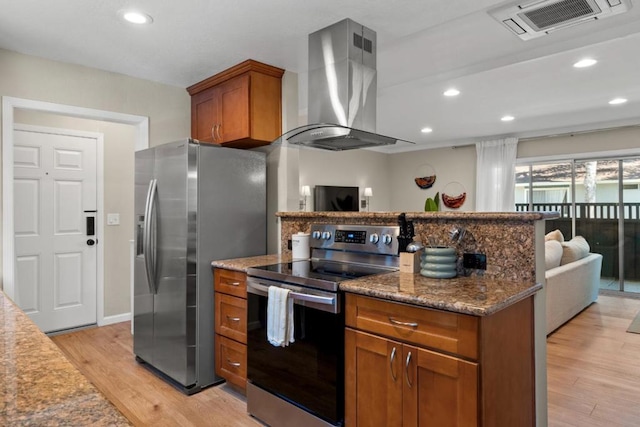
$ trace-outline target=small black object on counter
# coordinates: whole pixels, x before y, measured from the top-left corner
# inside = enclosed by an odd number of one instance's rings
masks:
[[[414,225],[412,221],[406,221],[406,213],[402,213],[398,216],[399,234],[398,241],[399,245],[398,248],[398,252],[406,252],[407,245],[412,242],[415,235],[414,230]]]

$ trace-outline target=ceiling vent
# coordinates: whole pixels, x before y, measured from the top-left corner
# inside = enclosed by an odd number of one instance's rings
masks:
[[[631,7],[631,0],[536,0],[522,2],[488,11],[493,17],[522,39],[527,40],[545,35],[560,29],[590,21],[607,18],[614,15],[628,11]]]

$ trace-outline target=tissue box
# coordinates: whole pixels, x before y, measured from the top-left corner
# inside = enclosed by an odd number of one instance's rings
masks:
[[[421,251],[413,253],[404,252],[400,252],[400,272],[416,273],[420,271],[420,257]]]

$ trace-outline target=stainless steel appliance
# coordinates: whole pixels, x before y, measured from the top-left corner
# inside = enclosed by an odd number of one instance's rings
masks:
[[[221,381],[214,373],[214,302],[211,260],[262,255],[266,249],[266,164],[264,153],[201,144],[193,140],[184,140],[136,152],[135,162],[136,253],[134,271],[134,352],[138,360],[151,366],[165,378],[188,394]]]
[[[345,19],[311,34],[308,39],[309,66],[308,79],[308,116],[309,124],[290,130],[273,142],[280,143],[286,140],[287,144],[337,151],[396,144],[399,139],[381,135],[376,133],[377,74],[376,65],[377,38],[376,32],[349,19]]]
[[[249,269],[247,282],[248,302],[247,408],[249,413],[269,425],[281,427],[343,425],[344,416],[344,295],[338,290],[341,281],[392,271],[399,267],[398,246],[399,227],[348,225],[312,225],[311,230],[311,258]],[[268,293],[270,285],[290,289],[289,297],[294,300],[294,342],[285,347],[275,347],[268,343],[266,333]]]

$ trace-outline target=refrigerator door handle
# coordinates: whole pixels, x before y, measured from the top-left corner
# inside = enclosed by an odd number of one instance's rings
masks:
[[[154,179],[150,202],[150,219],[151,219],[149,228],[150,234],[150,241],[152,276],[152,292],[157,295],[158,287],[158,283],[156,275],[157,271],[157,234],[156,232],[157,224],[155,220],[155,213],[157,201],[157,179]]]
[[[154,294],[156,293],[155,278],[155,243],[152,234],[152,221],[153,209],[155,201],[157,180],[153,179],[150,182],[146,201],[145,212],[145,220],[143,234],[143,249],[146,273],[150,292]]]

